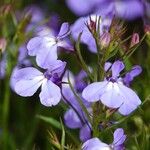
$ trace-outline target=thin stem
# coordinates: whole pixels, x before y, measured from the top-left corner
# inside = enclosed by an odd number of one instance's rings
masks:
[[[76,99],[80,105],[84,112],[87,118],[90,123],[91,125],[92,123],[89,113],[87,109],[84,105],[82,101],[75,91],[71,83],[69,77],[69,73],[68,75],[68,82],[71,89],[76,98]]]

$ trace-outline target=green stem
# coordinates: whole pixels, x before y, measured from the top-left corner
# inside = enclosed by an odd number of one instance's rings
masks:
[[[75,91],[71,83],[69,76],[69,73],[68,75],[68,82],[71,89],[76,98],[77,102],[79,103],[85,114],[87,118],[90,123],[91,125],[92,123],[90,116],[90,115],[87,109],[80,98]]]

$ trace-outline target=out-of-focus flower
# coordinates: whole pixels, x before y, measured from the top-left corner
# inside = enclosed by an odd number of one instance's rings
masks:
[[[116,150],[123,150],[125,149],[123,143],[124,145],[124,143],[126,139],[126,135],[124,134],[124,130],[121,128],[117,128],[119,129],[116,129],[113,135],[114,139],[111,145],[110,143],[109,145],[103,142],[97,138],[93,138],[85,142],[82,146],[82,150],[113,150],[111,149]]]
[[[86,23],[88,23],[89,25],[92,20],[95,24],[97,26],[95,27],[97,30],[98,26],[97,27],[98,23],[95,23],[97,21],[98,16],[96,14],[94,15],[89,16],[91,17],[86,16],[88,17],[82,17],[77,20],[71,27],[71,31],[73,38],[77,41],[79,35],[82,31],[81,42],[87,45],[90,51],[95,53],[97,52],[96,48],[96,44],[94,39],[87,26]],[[102,35],[104,30],[105,31],[108,30],[111,23],[111,19],[113,19],[108,17],[105,18],[101,17],[100,29],[100,33],[98,34]]]
[[[138,33],[134,33],[132,36],[131,43],[130,47],[132,47],[140,42],[139,38],[139,34]]]
[[[7,42],[5,38],[0,38],[0,51],[3,53],[4,52],[6,48]]]
[[[130,20],[140,17],[143,17],[144,13],[144,0],[143,2],[140,0],[127,0],[123,1],[115,1],[114,3],[115,11],[115,15],[121,18],[127,19]]]
[[[35,5],[31,5],[25,8],[24,13],[17,12],[20,14],[17,15],[19,20],[23,19],[22,18],[21,14],[22,15],[27,14],[31,17],[30,22],[27,27],[26,31],[28,32],[33,30],[33,28],[38,27],[38,24],[44,20],[45,15],[43,10],[37,6]]]
[[[50,64],[54,61],[56,61],[58,57],[57,54],[57,49],[58,47],[62,47],[66,49],[68,49],[72,47],[63,39],[68,36],[69,32],[69,24],[67,23],[63,23],[60,29],[60,31],[56,37],[54,36],[41,36],[35,37],[30,40],[27,45],[28,53],[31,56],[36,56],[36,61],[39,66],[45,69],[49,67],[49,63]]]
[[[14,78],[14,87],[15,91],[18,95],[26,97],[28,96],[32,96],[37,90],[41,85],[41,91],[39,96],[40,98],[41,103],[46,106],[48,106],[57,105],[59,102],[61,98],[60,86],[62,77],[66,64],[66,62],[63,62],[59,60],[58,60],[54,62],[56,63],[50,64],[49,65],[49,69],[44,73],[41,72],[35,68],[31,67],[29,67],[18,70],[14,73],[12,78]]]
[[[84,99],[90,102],[93,102],[100,101],[105,105],[110,108],[118,108],[118,111],[123,115],[127,115],[129,114],[137,108],[141,103],[141,101],[137,95],[134,91],[123,84],[122,78],[120,78],[120,72],[124,69],[124,65],[123,62],[119,61],[116,61],[112,64],[111,69],[112,74],[110,77],[106,77],[106,78],[104,81],[98,82],[93,83],[89,85],[83,90],[82,95]]]
[[[122,1],[114,0],[87,0],[86,2],[83,0],[73,1],[75,0],[68,0],[66,1],[69,8],[77,15],[81,16],[85,15],[89,15],[92,13],[100,12],[99,13],[99,15],[114,15],[118,17],[131,20],[136,18],[138,17],[142,17],[144,14],[144,8],[146,4],[146,2],[145,1],[137,0],[126,0]]]
[[[69,8],[77,15],[81,16],[82,15],[86,15],[92,13],[92,11],[94,10],[96,3],[97,5],[99,1],[104,1],[102,0],[86,0],[86,3],[85,0],[75,0],[77,1],[73,0],[66,0],[66,2]]]

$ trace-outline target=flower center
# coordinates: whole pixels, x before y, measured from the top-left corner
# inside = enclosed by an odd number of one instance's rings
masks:
[[[57,73],[53,73],[49,71],[47,71],[44,73],[44,77],[48,80],[49,80],[58,85],[60,84],[60,78]]]
[[[47,71],[44,73],[44,77],[48,79],[49,80],[50,80],[52,76],[51,72]]]

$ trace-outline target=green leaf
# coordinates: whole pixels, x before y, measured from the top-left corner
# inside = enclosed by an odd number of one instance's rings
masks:
[[[40,115],[37,115],[36,117],[48,123],[49,123],[54,127],[61,130],[62,129],[61,125],[58,121],[53,118]]]
[[[64,150],[65,144],[65,130],[62,120],[60,119],[62,130],[61,143],[62,150]]]

